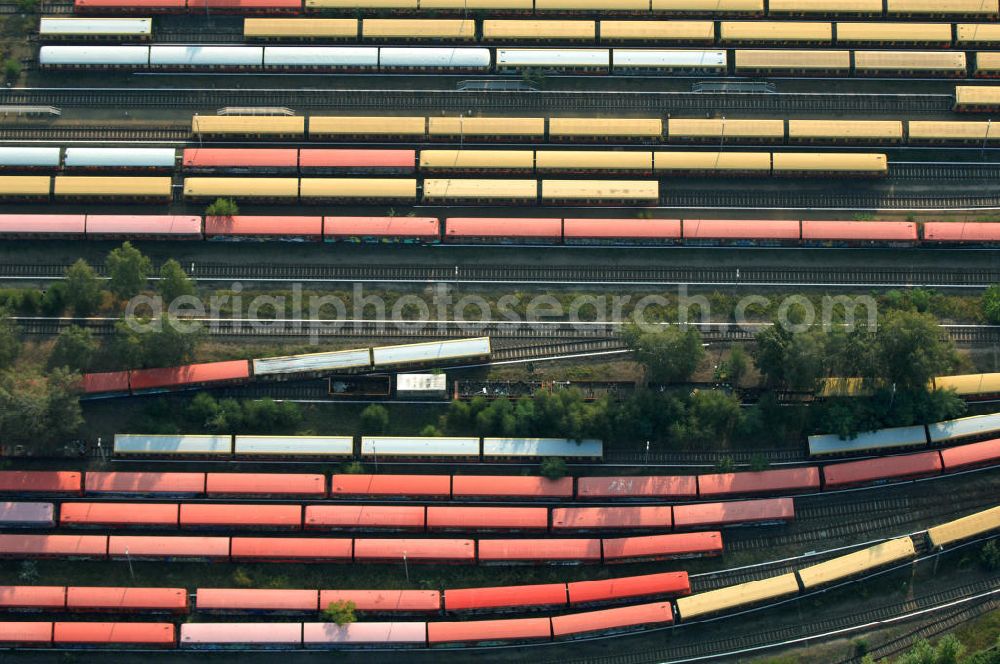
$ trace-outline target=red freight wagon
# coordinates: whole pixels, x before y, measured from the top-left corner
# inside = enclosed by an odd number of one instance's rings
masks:
[[[167,390],[173,388],[191,388],[201,385],[223,382],[245,380],[249,377],[249,362],[244,360],[227,361],[185,365],[177,367],[137,370],[131,372],[131,387],[133,392],[141,390]]]
[[[183,166],[185,170],[196,172],[232,171],[241,173],[298,171],[298,150],[294,148],[186,148],[183,152]]]
[[[505,243],[540,243],[559,244],[562,239],[562,220],[547,218],[446,218],[445,223],[445,239],[450,242],[493,243],[499,241]]]
[[[660,573],[600,580],[573,582],[567,584],[570,605],[595,605],[605,603],[631,600],[639,598],[664,597],[676,597],[690,594],[691,588],[687,572],[666,572]]]
[[[62,586],[0,586],[0,610],[61,610],[65,608],[66,587]]]
[[[566,245],[599,243],[606,244],[626,244],[631,245],[640,244],[663,245],[674,244],[681,239],[681,221],[676,219],[594,219],[586,218],[576,219],[568,218],[563,220],[563,232]]]
[[[88,215],[86,231],[89,239],[143,239],[158,238],[180,240],[198,240],[202,238],[201,216],[159,215]]]
[[[82,473],[73,471],[0,471],[0,493],[29,494],[62,494],[81,495]]]
[[[302,507],[298,505],[244,504],[206,504],[188,503],[180,505],[180,524],[182,528],[243,528],[266,529],[300,529],[302,522]]]
[[[142,503],[103,503],[63,503],[60,507],[60,525],[82,527],[123,527],[178,528],[178,504]]]
[[[0,237],[15,239],[38,238],[56,238],[79,239],[84,236],[85,228],[85,215],[56,215],[34,214],[0,214]]]
[[[942,469],[941,457],[937,451],[894,456],[827,465],[823,468],[824,488],[830,489],[922,477],[939,474]]]
[[[367,475],[333,474],[331,480],[330,497],[362,497],[366,498],[383,497],[402,497],[426,499],[451,498],[451,475]]]
[[[499,498],[519,498],[556,499],[573,497],[573,477],[565,477],[554,480],[535,476],[463,476],[455,475],[452,480],[452,490],[454,498],[482,499]]]
[[[198,610],[229,613],[236,612],[273,612],[277,613],[317,611],[319,606],[318,601],[319,594],[317,590],[253,589],[226,589],[198,588],[196,592],[196,605]]]
[[[978,466],[993,465],[1000,461],[1000,438],[986,441],[944,449],[940,451],[943,463],[944,473]]]
[[[745,244],[749,243],[773,245],[794,244],[798,242],[800,235],[799,222],[790,220],[756,220],[686,219],[683,222],[683,236],[686,243],[695,244]]]
[[[321,562],[352,562],[352,540],[348,538],[262,538],[232,537],[232,561],[300,562],[304,563]]]
[[[85,492],[89,494],[115,494],[160,496],[165,495],[177,496],[198,495],[205,493],[205,473],[179,472],[87,472],[85,476]]]
[[[289,474],[271,473],[265,474],[243,473],[206,473],[206,493],[210,496],[244,496],[248,495],[312,497],[322,498],[326,496],[325,476],[321,474]]]
[[[581,530],[586,531],[615,530],[656,529],[670,531],[672,524],[672,510],[670,506],[627,506],[625,507],[593,507],[553,508],[552,513],[552,528],[554,532],[562,530]]]
[[[722,555],[722,536],[718,531],[697,533],[644,536],[608,539],[603,540],[604,563],[634,562]]]
[[[959,244],[995,244],[1000,243],[1000,223],[992,222],[925,222],[923,226],[924,243]]]
[[[32,502],[12,502],[0,501],[0,527],[15,528],[51,528],[55,526],[54,503]]]
[[[454,622],[435,621],[427,624],[428,645],[448,644],[487,645],[534,640],[551,640],[551,627],[549,618],[526,618],[524,619],[485,620]]]
[[[818,491],[820,487],[819,468],[812,466],[807,467],[789,468],[751,472],[726,473],[703,475],[698,476],[699,494],[704,497],[708,497],[762,493]]]
[[[311,505],[305,507],[305,527],[311,529],[356,529],[360,530],[375,529],[410,530],[424,530],[425,521],[424,506],[344,505]]]
[[[677,530],[713,528],[738,525],[784,523],[794,520],[794,501],[790,498],[749,500],[715,503],[680,505],[674,507],[674,525]]]
[[[114,587],[71,587],[67,588],[66,601],[67,608],[72,611],[111,611],[120,612],[143,611],[160,611],[178,613],[186,613],[188,609],[188,597],[187,590],[182,588],[136,588]]]
[[[395,648],[405,646],[426,646],[426,622],[359,622],[340,626],[333,623],[306,623],[302,624],[303,634],[303,644],[308,648],[322,648],[334,646],[368,645],[389,646]]]
[[[673,614],[672,605],[668,602],[660,602],[624,607],[620,607],[551,617],[554,638],[575,638],[599,632],[610,633],[661,625],[667,625],[673,623]]]
[[[360,539],[354,539],[354,553],[356,562],[388,562],[399,563],[405,560],[412,563],[474,563],[476,559],[476,549],[474,540],[462,539]]]
[[[129,371],[120,371],[118,372],[90,373],[83,375],[81,385],[82,390],[84,394],[108,394],[112,393],[124,395],[129,393]]]
[[[129,647],[156,647],[171,648],[175,647],[175,627],[171,623],[125,622],[55,622],[54,626],[53,643],[59,645],[75,645]]]
[[[427,530],[479,531],[488,530],[548,530],[548,509],[541,507],[479,507],[431,506],[427,509]]]
[[[52,640],[53,622],[48,622],[0,621],[0,643],[22,646],[50,645]]]
[[[437,243],[440,239],[440,221],[436,218],[404,217],[329,217],[324,217],[324,237],[327,242],[336,241],[395,243]]]
[[[74,7],[75,11],[79,13],[106,12],[110,13],[135,14],[143,15],[151,13],[182,13],[186,10],[187,0],[75,0]]]
[[[566,564],[597,563],[601,562],[601,541],[597,539],[515,539],[511,540],[479,540],[479,561],[484,564]]]
[[[567,603],[566,584],[561,583],[476,588],[450,589],[445,590],[445,611],[487,611],[499,609],[518,611],[531,609],[538,610],[565,607]]]
[[[894,245],[906,245],[915,244],[918,240],[916,223],[880,221],[875,222],[855,221],[818,221],[802,220],[802,238],[804,242],[812,244],[823,243],[844,243],[854,245],[889,242]]]
[[[253,647],[254,648],[283,648],[302,646],[302,623],[186,623],[181,625],[179,644],[183,648],[204,648],[208,649]]]
[[[129,559],[170,560],[227,560],[229,556],[229,537],[159,536],[110,536],[108,544],[108,552],[111,558],[119,560]]]
[[[603,499],[607,498],[644,499],[650,498],[663,499],[695,498],[698,496],[696,476],[637,476],[635,477],[580,477],[577,481],[577,494],[580,499]]]
[[[332,603],[340,601],[349,601],[354,603],[356,611],[365,613],[382,614],[416,613],[435,613],[441,610],[441,595],[440,591],[422,590],[320,590],[319,605],[322,611]]]
[[[34,535],[0,534],[0,557],[24,558],[43,557],[66,558],[106,558],[108,549],[108,537],[103,535]]]
[[[395,149],[301,149],[299,165],[303,173],[315,174],[319,173],[342,174],[394,173],[411,173],[415,172],[416,156],[415,150]]]
[[[285,240],[293,242],[307,241],[320,242],[323,238],[323,217],[257,217],[238,215],[231,217],[205,217],[205,238],[209,240]]]

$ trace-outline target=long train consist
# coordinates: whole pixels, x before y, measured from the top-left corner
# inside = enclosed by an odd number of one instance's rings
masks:
[[[709,74],[724,75],[811,76],[993,78],[1000,76],[1000,52],[940,50],[934,51],[758,49],[697,50],[574,48],[351,46],[120,45],[86,45],[45,45],[40,48],[38,62],[43,69],[244,72],[252,71],[289,72],[494,74],[520,74],[533,71],[555,74],[601,75]]]
[[[935,445],[946,444],[957,439],[987,435],[1000,429],[1000,412],[922,425],[888,428],[862,433],[853,438],[843,438],[836,434],[813,435],[808,438],[810,456],[836,456],[848,454],[878,454],[902,449],[923,448]]]

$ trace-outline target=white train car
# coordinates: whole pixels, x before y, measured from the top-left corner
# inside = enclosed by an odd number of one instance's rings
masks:
[[[719,50],[706,51],[702,50],[662,50],[640,49],[614,49],[612,53],[612,71],[616,74],[653,74],[660,73],[683,74],[724,74],[727,70],[727,56],[725,51]]]
[[[264,48],[259,46],[230,46],[154,45],[150,47],[149,64],[151,68],[176,70],[193,69],[224,69],[228,70],[251,69],[262,68]]]
[[[155,435],[133,434],[116,434],[114,441],[114,455],[119,456],[166,456],[170,457],[185,456],[220,456],[229,457],[232,452],[233,437],[229,435]]]
[[[325,70],[354,71],[377,70],[379,62],[378,47],[355,47],[269,46],[264,49],[264,65],[266,69],[300,70],[321,69]]]
[[[60,147],[18,147],[0,147],[0,170],[15,169],[57,169],[60,165]]]
[[[489,357],[491,350],[489,337],[429,342],[372,348],[373,367],[403,366],[407,365],[445,363],[460,360],[473,360]]]
[[[488,437],[483,439],[483,458],[487,460],[507,459],[514,460],[535,460],[547,457],[561,457],[572,460],[597,460],[603,457],[603,442],[595,439],[576,440],[561,438],[492,438]]]
[[[390,436],[363,436],[361,443],[361,456],[366,459],[421,458],[442,458],[478,461],[480,452],[480,439],[476,437],[412,437]]]
[[[835,434],[813,435],[808,437],[809,452],[810,456],[834,455],[855,453],[860,451],[867,452],[877,450],[881,451],[920,446],[927,444],[927,437],[925,429],[922,425],[890,428],[862,433],[852,439],[841,439],[839,435]]]
[[[44,45],[39,50],[39,65],[43,68],[69,68],[92,69],[117,68],[144,69],[149,66],[150,46],[113,45],[82,45],[76,46]]]
[[[972,439],[988,437],[995,437],[1000,430],[1000,413],[992,413],[987,415],[971,416],[927,425],[931,443],[949,443],[959,440]]]
[[[408,48],[404,47],[384,47],[379,49],[379,66],[381,71],[431,71],[454,72],[488,72],[491,67],[491,54],[488,48],[460,47],[451,48],[445,47]]]
[[[266,436],[236,435],[234,449],[236,456],[263,457],[277,457],[296,456],[349,458],[353,456],[353,436]]]
[[[148,41],[152,34],[152,18],[87,18],[41,17],[39,24],[39,38],[44,41],[126,40]]]
[[[67,169],[94,169],[173,170],[176,165],[176,150],[172,148],[100,148],[66,147],[64,164]]]
[[[370,367],[372,363],[369,348],[355,350],[335,351],[290,356],[253,359],[253,371],[255,376],[280,376],[292,374],[299,375]]]
[[[496,52],[496,73],[519,73],[526,70],[537,70],[549,72],[568,72],[594,74],[607,74],[610,68],[610,53],[608,49],[544,49],[498,48]]]

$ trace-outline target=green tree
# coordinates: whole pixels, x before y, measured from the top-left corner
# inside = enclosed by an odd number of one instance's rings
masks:
[[[898,390],[924,390],[932,376],[950,373],[957,365],[958,359],[953,342],[942,337],[942,331],[934,317],[928,314],[903,311],[889,311],[880,323],[876,337],[878,348],[878,377],[887,384],[894,384]]]
[[[157,288],[165,303],[169,303],[182,296],[190,296],[195,294],[194,284],[177,261],[169,258],[163,265],[160,270]]]
[[[624,342],[634,351],[636,360],[646,368],[647,378],[653,382],[681,382],[689,380],[703,360],[705,353],[700,333],[694,326],[676,326],[672,325],[655,332],[641,332],[636,328],[629,328],[623,335]]]
[[[815,391],[825,371],[825,339],[821,329],[813,328],[802,332],[794,333],[778,322],[757,334],[755,339],[754,360],[767,385],[771,387],[780,387],[800,391]]]
[[[745,351],[741,345],[734,345],[731,350],[729,356],[721,367],[720,378],[735,388],[738,388],[746,375],[749,368],[749,358]]]
[[[52,316],[61,315],[65,310],[68,304],[67,283],[60,281],[51,284],[43,293],[40,306],[42,312],[47,315]]]
[[[60,367],[66,367],[72,370],[81,371],[87,371],[98,349],[99,345],[90,330],[77,326],[71,326],[60,332],[49,358],[48,363],[49,368]]]
[[[56,445],[65,443],[74,437],[83,421],[78,400],[81,375],[57,367],[46,376],[32,372],[8,371],[0,374],[0,429],[3,433],[5,442],[23,445],[33,453],[43,453],[53,450]]]
[[[549,479],[558,479],[566,476],[568,472],[568,468],[564,459],[560,457],[545,457],[540,464],[540,474]]]
[[[419,435],[423,437],[439,437],[443,435],[441,431],[434,425],[429,424],[422,428]]]
[[[218,198],[205,209],[205,216],[210,216],[229,217],[239,215],[239,208],[234,200],[226,198]]]
[[[11,366],[20,354],[21,344],[19,337],[19,329],[16,323],[9,317],[5,311],[0,311],[0,369]]]
[[[66,271],[65,278],[66,302],[78,316],[88,316],[96,310],[100,305],[103,297],[100,279],[94,269],[82,259],[78,259]]]
[[[20,76],[22,69],[21,63],[16,58],[8,58],[3,61],[3,69],[4,77],[7,82],[15,82]]]
[[[356,621],[356,606],[354,602],[349,600],[340,600],[338,601],[330,602],[327,607],[323,610],[322,615],[323,620],[334,623],[341,627],[352,623]]]
[[[979,558],[980,564],[988,570],[993,571],[1000,569],[1000,544],[997,539],[991,539],[980,549]]]
[[[152,321],[136,321],[139,325],[134,327],[125,321],[118,321],[114,343],[116,353],[122,364],[130,368],[143,367],[163,367],[181,365],[193,360],[202,335],[201,326],[193,326],[189,323],[179,321],[168,316]]]
[[[981,297],[981,308],[986,321],[992,324],[1000,324],[1000,284],[995,284],[988,287]]]
[[[128,299],[134,297],[146,286],[151,270],[151,261],[129,242],[125,241],[122,246],[111,251],[108,255],[106,261],[109,277],[109,290],[121,299]]]
[[[376,435],[385,433],[388,428],[389,420],[389,414],[387,409],[383,406],[379,404],[371,404],[362,411],[360,418],[360,422],[363,433],[370,435]]]
[[[689,443],[715,446],[728,443],[740,420],[741,410],[739,398],[718,390],[698,390],[691,395],[687,411],[685,437]]]

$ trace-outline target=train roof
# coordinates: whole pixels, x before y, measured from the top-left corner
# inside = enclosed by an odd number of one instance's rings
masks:
[[[39,23],[39,32],[40,36],[58,35],[65,36],[150,35],[152,31],[152,18],[79,18],[57,17],[41,17]]]
[[[655,171],[716,171],[720,172],[731,171],[760,171],[765,173],[771,170],[771,152],[699,152],[677,151],[654,151],[653,156],[653,166]]]
[[[471,563],[476,560],[475,540],[463,539],[383,539],[359,538],[354,540],[354,553],[356,562],[378,560],[402,562],[405,558],[410,561],[425,561],[446,560],[452,562],[464,562]]]
[[[820,478],[819,469],[814,466],[774,469],[759,471],[707,474],[698,476],[699,496],[717,496],[747,493],[763,493],[796,490],[820,490]]]
[[[867,138],[900,140],[903,135],[903,125],[902,121],[842,120],[801,120],[789,119],[788,124],[788,138]]]
[[[674,507],[674,527],[678,529],[689,528],[722,527],[757,522],[783,521],[793,519],[795,514],[793,498],[770,498],[754,500],[744,500],[714,503],[702,503],[686,505],[678,505]]]
[[[379,61],[380,67],[398,67],[419,68],[434,67],[457,68],[489,68],[491,63],[491,54],[489,49],[469,47],[417,47],[413,48],[403,47],[381,47],[379,51]]]
[[[948,121],[910,121],[908,123],[908,131],[910,140],[919,139],[948,139],[981,141],[987,139],[1000,139],[1000,125],[988,122]]]
[[[571,582],[567,584],[570,605],[574,605],[640,597],[649,597],[659,595],[690,595],[690,584],[687,571],[678,572],[666,572],[634,576],[596,580]]]
[[[174,168],[176,159],[176,150],[172,148],[108,148],[66,147],[65,152],[65,167],[149,167]]]
[[[62,586],[0,586],[0,608],[7,609],[16,608],[61,609],[65,607],[65,600],[66,588]]]
[[[0,234],[83,234],[85,230],[85,215],[60,214],[56,215],[42,214],[0,214]],[[87,383],[87,376],[118,375],[122,373],[126,373],[124,388],[127,390],[127,372],[110,372],[106,374],[84,374],[85,392]],[[121,386],[116,381],[115,386]]]
[[[1000,432],[1000,413],[989,414],[967,417],[929,424],[927,426],[931,442],[936,443],[947,442],[966,437],[988,435]]]
[[[405,168],[413,170],[416,154],[416,150],[394,149],[302,149],[299,156],[301,168],[332,167],[366,167]]]
[[[959,395],[964,395],[1000,392],[1000,373],[988,373],[984,374],[976,374],[934,377],[933,381],[935,389],[953,389]]]
[[[600,25],[601,40],[644,40],[648,39],[679,40],[683,39],[690,40],[714,41],[714,23],[710,21],[695,21],[673,20],[669,21],[601,20]]]
[[[636,200],[657,201],[659,197],[659,180],[555,180],[547,179],[542,181],[542,199],[586,200],[590,199],[611,200]]]
[[[200,494],[205,492],[205,472],[110,472],[88,471],[85,476],[85,492],[96,494]]]
[[[53,644],[93,644],[97,645],[120,644],[151,645],[173,647],[175,643],[175,626],[171,623],[133,622],[55,622],[53,632]]]
[[[570,170],[611,170],[622,169],[652,171],[652,152],[586,150],[582,151],[562,150],[537,150],[536,154],[536,168],[541,169]]]
[[[75,4],[75,8],[98,9],[121,8],[149,10],[158,9],[177,9],[183,11],[186,7],[186,0],[76,0]]]
[[[603,455],[603,442],[596,439],[575,440],[562,438],[494,438],[488,437],[483,439],[483,456],[529,456],[533,457],[550,456],[573,457],[599,457]]]
[[[664,625],[673,623],[673,609],[670,602],[658,602],[644,604],[553,616],[552,621],[553,634],[555,638],[626,628],[633,628],[648,625]]]
[[[72,526],[76,525],[91,526],[105,525],[110,527],[133,526],[168,528],[176,528],[178,523],[178,505],[174,503],[137,503],[101,502],[93,503],[75,502],[62,504],[60,511],[60,525]]]
[[[535,11],[558,10],[583,10],[604,12],[615,11],[648,11],[650,7],[650,0],[618,0],[610,5],[602,0],[535,0]]]
[[[181,623],[179,643],[181,647],[215,646],[224,644],[255,645],[302,645],[302,623],[211,623],[203,622],[201,623]]]
[[[413,456],[479,456],[479,439],[475,437],[416,437],[394,436],[363,436],[361,442],[361,451],[362,455]]]
[[[418,9],[418,0],[306,0],[305,5],[307,9],[413,9]]]
[[[845,50],[735,50],[735,63],[737,70],[744,68],[759,69],[780,71],[787,70],[849,70],[851,65],[851,51]]]
[[[952,25],[944,23],[931,23],[837,22],[837,43],[852,42],[886,42],[890,41],[913,42],[951,42]]]
[[[562,562],[601,562],[601,539],[592,538],[562,538],[558,539],[479,539],[479,560],[483,563],[512,562],[547,564]]]
[[[293,66],[297,65],[316,66],[334,66],[338,67],[359,66],[376,67],[378,63],[378,48],[374,47],[350,46],[268,46],[264,52],[264,66]]]
[[[897,562],[910,559],[916,555],[913,543],[909,536],[891,540],[820,563],[799,569],[798,574],[804,589],[807,590],[885,566]]]
[[[551,628],[550,619],[546,617],[531,618],[464,621],[451,622],[447,621],[435,621],[427,623],[427,643],[432,645],[442,643],[487,643],[544,639],[551,639]]]
[[[205,494],[270,495],[318,496],[326,497],[326,487],[325,476],[321,474],[287,473],[207,473],[205,479]],[[240,453],[240,439],[244,436],[237,436],[237,453]]]
[[[148,235],[201,236],[201,217],[184,215],[87,215],[86,224],[88,235],[128,235],[135,236]]]
[[[325,19],[311,18],[248,18],[244,18],[243,31],[245,37],[333,37],[356,38],[359,33],[359,23],[357,18],[329,18]]]
[[[166,588],[144,587],[140,588],[122,587],[89,587],[71,586],[67,588],[66,605],[68,609],[99,610],[123,610],[128,611],[159,610],[185,611],[188,607],[188,597],[187,590],[183,588]]]
[[[483,23],[483,33],[484,39],[546,39],[550,38],[559,39],[569,39],[594,40],[596,36],[596,22],[592,20],[493,20],[485,19]]]
[[[63,46],[43,45],[39,50],[39,64],[43,66],[50,65],[65,65],[82,66],[86,65],[145,66],[149,63],[150,46],[116,45],[111,46],[89,45],[71,45]]]
[[[244,168],[277,167],[296,168],[298,164],[298,150],[294,148],[184,148],[182,162],[184,167],[239,167]]]
[[[898,240],[903,241],[914,241],[918,240],[916,223],[883,221],[869,222],[839,221],[825,221],[803,220],[802,225],[802,239],[807,240],[853,240],[886,241]]]
[[[861,432],[856,437],[849,439],[843,439],[837,434],[831,434],[813,435],[808,437],[809,451],[811,456],[823,454],[840,454],[854,452],[905,447],[925,444],[927,440],[926,433],[922,425],[913,426],[886,428],[868,432]]]
[[[941,454],[943,465],[945,472],[951,472],[956,469],[979,465],[995,464],[1000,457],[1000,437],[985,441],[942,449]]]
[[[887,172],[888,164],[886,155],[882,154],[854,153],[836,154],[828,153],[794,153],[774,152],[772,156],[773,169],[775,173],[796,171],[811,172],[847,171],[877,174],[883,174]],[[816,222],[803,222],[803,228],[808,223]]]
[[[339,601],[352,601],[355,605],[355,610],[361,612],[438,612],[441,607],[441,592],[434,590],[337,590],[320,590],[320,608],[325,608],[331,603]]]
[[[616,48],[612,50],[613,64],[614,68],[640,68],[644,67],[687,68],[724,68],[727,63],[727,56],[725,51],[717,50],[664,50],[642,49],[633,50]]]
[[[714,12],[750,12],[761,14],[764,10],[764,0],[652,0],[652,11],[681,11]]]
[[[323,352],[280,357],[262,358],[252,360],[254,375],[269,375],[295,373],[311,371],[329,371],[371,366],[370,351],[366,348],[362,349]]]
[[[725,587],[680,598],[676,602],[681,619],[688,620],[703,615],[715,613],[770,600],[774,600],[799,593],[799,587],[794,573],[786,573],[778,576]]]
[[[497,67],[597,67],[608,68],[610,59],[608,49],[560,49],[498,48],[496,51]]]
[[[48,644],[52,643],[53,627],[53,622],[31,621],[2,621],[0,625],[0,643],[24,645],[29,644]]]
[[[305,454],[332,455],[350,455],[353,451],[353,436],[294,436],[236,435],[234,453],[239,454],[270,455],[301,455]]]
[[[555,238],[561,238],[561,219],[527,218],[496,218],[482,217],[472,218],[456,217],[445,219],[445,235],[450,238],[483,237]]]
[[[21,526],[52,527],[54,519],[54,507],[53,503],[37,502],[0,501],[0,523],[8,527],[16,525]]]
[[[904,69],[944,71],[964,70],[966,66],[966,56],[964,52],[906,51],[864,51],[856,50],[854,54],[855,69],[859,71],[864,70],[891,70]]]
[[[279,561],[316,562],[327,561],[352,562],[352,538],[280,537],[232,537],[231,554],[233,560],[260,561]]]
[[[799,222],[791,220],[749,220],[741,219],[735,220],[713,219],[684,219],[683,224],[683,232],[686,239],[763,239],[795,240],[799,239]]]
[[[0,492],[7,493],[21,493],[25,492],[44,493],[64,493],[79,494],[81,489],[82,473],[75,471],[26,471],[0,470]]]
[[[19,146],[17,147],[0,147],[0,167],[34,167],[57,168],[60,164],[60,147],[33,147]]]
[[[667,132],[670,137],[679,136],[697,138],[784,138],[784,120],[772,119],[679,119],[669,118]]]
[[[310,116],[309,121],[309,134],[348,135],[403,135],[424,136],[426,129],[427,121],[425,117],[381,116]]]
[[[614,507],[573,507],[552,509],[552,531],[561,530],[646,529],[654,528],[666,531],[672,528],[672,510],[670,506],[618,506]]]
[[[205,197],[209,198],[230,196],[248,198],[298,198],[299,192],[299,179],[293,177],[283,178],[270,177],[260,178],[220,177],[186,177],[183,181],[185,197]]]
[[[956,40],[957,44],[983,42],[993,42],[1000,41],[1000,25],[994,24],[956,24]],[[956,91],[964,89],[966,90],[977,89],[969,86],[956,86]]]
[[[170,177],[133,177],[111,176],[104,177],[78,176],[54,176],[54,192],[56,196],[96,197],[111,196],[127,196],[169,198],[172,196],[172,181]],[[88,222],[95,217],[88,215]]]
[[[323,234],[323,218],[319,216],[312,217],[304,216],[253,216],[238,215],[234,216],[206,216],[205,221],[205,237],[219,236],[240,237],[287,237],[320,239]]]
[[[997,0],[949,0],[947,4],[943,4],[934,0],[887,0],[886,10],[888,14],[976,15],[989,16],[995,16],[999,13]]]
[[[419,505],[310,505],[305,508],[304,524],[309,529],[374,529],[378,528],[423,530],[425,524],[424,507]]]
[[[212,46],[154,45],[149,48],[149,64],[155,66],[180,66],[185,65],[198,66],[202,65],[235,66],[262,66],[264,49],[258,46]]]
[[[475,36],[475,21],[468,19],[396,19],[364,18],[362,22],[362,35],[367,38],[439,38],[472,40]]]
[[[305,177],[300,179],[300,195],[303,199],[310,198],[392,198],[416,200],[417,180],[412,178],[311,178]]]
[[[324,217],[324,233],[326,237],[402,237],[436,239],[439,234],[439,220],[434,217]]]
[[[48,197],[50,192],[52,179],[48,176],[0,176],[0,194],[23,196],[31,196]]]
[[[451,497],[451,475],[392,475],[334,474],[331,477],[330,497],[343,496],[392,496],[407,495],[428,498]]]
[[[543,507],[490,507],[468,506],[427,506],[426,525],[428,529],[453,529],[466,530],[489,529],[535,529],[546,530],[548,526],[548,510]]]
[[[460,9],[464,10],[501,9],[514,9],[531,11],[533,8],[533,0],[420,0],[420,9]]]
[[[603,553],[606,562],[626,561],[630,559],[653,559],[687,557],[701,555],[720,555],[723,549],[721,532],[715,531],[706,531],[704,532],[655,535],[615,538],[607,538],[603,540]]]
[[[245,379],[249,377],[249,363],[245,360],[234,360],[194,364],[163,368],[133,370],[131,374],[131,388],[135,390],[174,387],[215,382]]]
[[[229,133],[238,134],[255,134],[266,135],[289,134],[303,134],[305,129],[305,118],[300,116],[227,116],[193,115],[192,120],[192,133],[225,134]],[[310,130],[313,122],[316,118],[310,118]]]
[[[538,476],[456,475],[452,479],[452,488],[454,497],[475,497],[494,496],[544,498],[573,498],[573,478],[567,477],[552,479]]]
[[[378,366],[386,366],[399,365],[420,362],[444,361],[487,356],[491,353],[490,337],[477,337],[460,339],[378,347],[372,349],[373,365]]]
[[[25,556],[41,555],[48,556],[63,556],[106,557],[108,550],[108,537],[104,535],[45,535],[23,534],[0,534],[0,555]]]
[[[840,463],[826,465],[823,470],[825,487],[832,488],[881,480],[898,479],[922,475],[935,474],[941,471],[942,467],[940,456],[937,451],[933,451]]]
[[[231,450],[231,435],[154,435],[132,434],[115,434],[114,449],[116,453],[129,454],[229,454]]]
[[[677,219],[606,219],[586,218],[574,219],[568,218],[563,220],[564,235],[566,239],[578,238],[599,239],[677,239],[681,237],[681,221]]]
[[[549,119],[549,136],[624,136],[661,137],[663,132],[663,121],[658,118],[561,118],[555,117]]]
[[[843,13],[882,14],[882,0],[769,0],[769,12],[774,13]]]
[[[777,40],[828,42],[832,41],[832,24],[828,22],[786,21],[720,21],[720,37],[722,41]]]
[[[975,60],[975,68],[977,73],[986,72],[994,72],[1000,69],[1000,58],[997,53],[981,51],[976,53]]]
[[[698,493],[696,476],[621,476],[599,477],[581,477],[577,479],[578,497],[583,498],[655,497],[662,498],[697,497]]]
[[[457,150],[444,149],[440,150],[420,150],[420,168],[458,169],[505,169],[510,168],[531,170],[534,165],[534,150],[485,150],[465,149]]]
[[[306,623],[302,624],[303,644],[413,644],[426,645],[426,622],[358,622],[339,626],[335,623],[324,622],[322,623]]]
[[[427,117],[427,130],[429,135],[465,135],[499,136],[503,135],[518,136],[522,135],[543,136],[545,131],[545,118],[505,117],[460,117]]]
[[[301,505],[251,504],[218,504],[184,503],[180,505],[180,527],[245,527],[290,528],[297,529],[301,527],[302,509]]]
[[[317,590],[291,589],[240,589],[218,588],[196,588],[196,605],[199,610],[248,611],[317,611],[319,607],[318,600],[319,594]]]
[[[470,611],[491,609],[550,606],[565,606],[567,602],[566,583],[550,583],[544,584],[448,589],[444,593],[446,611]]]
[[[1000,528],[1000,505],[928,529],[928,537],[932,546],[936,548],[993,531]]]

